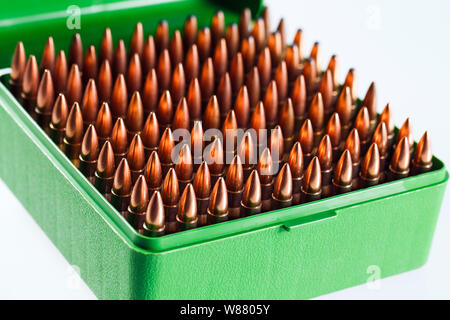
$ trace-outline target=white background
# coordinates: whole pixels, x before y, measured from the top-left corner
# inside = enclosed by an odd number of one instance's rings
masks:
[[[313,42],[317,40],[322,44],[324,64],[334,52],[338,55],[342,81],[349,67],[356,67],[359,95],[364,95],[371,81],[377,82],[379,110],[389,101],[393,107],[396,125],[401,125],[408,115],[412,120],[416,141],[426,129],[430,132],[435,154],[450,165],[449,133],[450,127],[450,108],[448,96],[450,89],[450,1],[442,0],[389,1],[385,0],[369,1],[341,0],[291,1],[268,1],[274,28],[282,15],[286,19],[289,42],[298,26],[303,29],[306,37],[308,53]],[[7,299],[25,298],[30,299],[94,299],[94,295],[76,275],[68,263],[0,179],[0,298]],[[429,260],[424,268],[382,280],[378,289],[372,289],[363,285],[320,297],[330,299],[436,299],[450,298],[450,218],[449,214],[450,200],[447,192],[438,223]]]

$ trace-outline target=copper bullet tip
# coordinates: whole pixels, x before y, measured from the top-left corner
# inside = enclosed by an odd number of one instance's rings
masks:
[[[278,25],[276,30],[280,33],[281,37],[282,44],[283,50],[284,52],[286,48],[286,31],[285,22],[283,18],[281,18]]]
[[[172,69],[169,52],[167,49],[164,49],[159,56],[158,60],[157,69],[157,73],[159,89],[161,90],[165,90],[169,89],[172,72],[171,69]]]
[[[319,77],[322,71],[322,65],[321,48],[319,42],[315,42],[313,45],[313,46],[310,53],[310,58],[315,60],[317,76]]]
[[[286,201],[292,199],[293,189],[292,180],[292,176],[289,164],[285,163],[278,174],[274,184],[273,197],[274,199],[282,201]]]
[[[37,93],[36,108],[40,113],[46,114],[50,114],[52,111],[55,95],[52,77],[51,72],[47,69],[45,69],[39,85]]]
[[[397,140],[396,138],[397,145],[401,140],[402,138],[406,137],[408,138],[409,146],[411,152],[414,144],[413,136],[413,132],[410,118],[407,118],[400,129],[399,130],[397,134]]]
[[[304,163],[303,154],[301,146],[299,142],[296,142],[293,146],[289,154],[289,155],[287,163],[289,164],[291,171],[293,179],[299,179],[303,177],[304,173]]]
[[[165,226],[165,215],[163,203],[160,191],[155,191],[151,197],[147,207],[145,222],[145,228],[151,231],[160,232],[164,230]]]
[[[277,86],[278,97],[280,102],[284,102],[286,100],[288,92],[288,75],[286,63],[285,61],[281,61],[281,62],[276,69],[275,72],[274,78]]]
[[[300,74],[295,81],[291,96],[293,104],[295,115],[298,118],[303,118],[306,112],[306,103],[307,95],[306,88],[305,79],[303,74]]]
[[[430,168],[432,165],[432,159],[433,155],[432,154],[431,141],[428,134],[427,130],[422,136],[417,145],[416,148],[413,161],[414,165],[420,167],[426,168]]]
[[[149,188],[156,190],[160,188],[162,184],[163,178],[162,173],[162,169],[159,157],[157,152],[153,150],[149,157],[145,167],[144,170],[144,175],[146,179]]]
[[[182,181],[191,181],[193,177],[193,163],[192,158],[191,151],[188,145],[184,144],[180,150],[178,154],[178,155],[175,166],[175,171],[179,180]]]
[[[11,64],[11,78],[19,84],[21,84],[23,77],[23,76],[27,62],[26,61],[26,55],[23,43],[22,41],[19,41],[16,46],[13,56]]]
[[[195,43],[197,35],[198,25],[197,19],[195,15],[189,15],[186,19],[184,26],[183,35],[183,40],[185,49],[186,48],[188,48]]]
[[[243,39],[249,36],[250,32],[249,29],[252,17],[251,16],[251,12],[249,8],[246,8],[242,10],[239,22],[239,34],[241,39]]]
[[[336,166],[333,180],[336,185],[344,187],[351,185],[353,176],[352,173],[352,163],[351,154],[350,152],[347,148],[342,154]]]
[[[242,196],[242,203],[245,207],[250,208],[255,208],[260,206],[262,202],[262,198],[261,183],[257,171],[253,170],[245,184],[244,189]]]
[[[79,33],[75,33],[72,39],[71,45],[69,51],[69,65],[72,66],[73,64],[77,64],[80,69],[83,67],[83,47],[81,37]]]
[[[221,77],[216,91],[216,95],[217,97],[220,110],[220,113],[222,116],[227,114],[231,107],[232,103],[232,91],[231,80],[228,72],[225,72],[222,77]]]
[[[106,28],[103,35],[100,47],[100,62],[103,62],[104,60],[108,60],[110,64],[113,60],[113,43],[112,34],[110,28]]]
[[[110,106],[112,114],[114,118],[123,117],[123,119],[126,115],[128,100],[128,96],[126,84],[123,74],[119,74],[115,82],[112,93]]]
[[[171,125],[173,114],[173,105],[170,93],[168,90],[165,90],[162,95],[159,101],[158,105],[157,114],[160,125],[167,126]]]
[[[197,40],[197,44],[200,60],[202,62],[206,60],[209,57],[211,49],[211,33],[209,28],[208,27],[204,27],[199,30]]]
[[[253,26],[252,35],[255,40],[256,46],[256,51],[259,52],[262,50],[265,44],[266,40],[266,33],[264,20],[262,18],[258,18],[254,21]]]
[[[311,121],[313,127],[315,132],[319,132],[323,130],[324,126],[324,107],[321,93],[319,91],[314,97],[311,103],[308,116]]]
[[[205,130],[212,129],[219,129],[220,127],[220,110],[218,102],[216,95],[214,95],[210,98],[204,113],[204,124]]]
[[[174,138],[172,132],[170,128],[166,128],[161,138],[159,147],[158,152],[159,157],[162,163],[165,164],[169,164],[173,163],[172,158],[172,151],[175,146]]]
[[[101,139],[106,140],[110,138],[111,136],[113,125],[112,117],[110,109],[108,103],[104,102],[103,102],[102,106],[101,106],[96,119],[95,125],[98,135]]]
[[[120,74],[125,74],[127,70],[127,55],[125,46],[124,42],[121,38],[117,43],[116,50],[115,48],[112,64],[112,68],[115,76],[119,75]]]
[[[162,187],[162,199],[164,204],[170,206],[172,206],[177,205],[180,197],[180,193],[178,179],[174,169],[170,168],[164,179]]]
[[[141,62],[138,54],[136,53],[131,56],[128,67],[126,75],[126,82],[127,88],[130,93],[134,93],[136,91],[140,91],[143,79]]]
[[[175,30],[175,31],[172,37],[169,48],[170,50],[170,56],[172,65],[177,65],[177,64],[182,62],[183,60],[183,53],[184,55],[183,48],[183,42],[181,36],[181,34],[179,30]]]
[[[356,101],[358,96],[355,75],[355,71],[352,67],[348,72],[344,82],[343,87],[348,86],[350,89],[352,98],[352,102],[354,102]]]
[[[201,120],[202,116],[201,114],[202,112],[202,98],[200,88],[200,86],[197,78],[193,78],[190,83],[189,86],[187,96],[187,102],[189,110],[189,115],[191,120]]]
[[[126,124],[127,130],[132,133],[139,133],[142,131],[144,123],[144,115],[143,104],[139,92],[135,91],[130,101],[127,113]]]
[[[288,98],[280,110],[278,121],[283,133],[284,138],[290,138],[294,136],[295,116],[293,105],[291,98]]]
[[[113,185],[112,188],[117,196],[130,196],[132,189],[132,183],[131,172],[127,161],[124,157],[120,162],[118,166],[114,175]]]
[[[146,181],[143,175],[140,175],[137,180],[133,187],[131,194],[130,201],[130,210],[133,212],[137,213],[141,213],[146,211],[149,200],[149,193]]]
[[[110,102],[112,90],[113,90],[113,82],[112,73],[109,60],[103,60],[99,70],[97,82],[98,82],[98,91],[99,101],[104,102]]]
[[[211,192],[210,197],[208,210],[208,214],[212,216],[221,218],[228,216],[228,198],[227,189],[224,178],[220,177],[217,181]]]
[[[216,79],[220,79],[225,72],[227,71],[228,67],[228,51],[226,41],[224,38],[221,38],[217,44],[214,51],[213,60],[214,68],[214,72]]]
[[[90,124],[95,122],[97,116],[98,110],[98,94],[96,85],[94,79],[89,79],[84,94],[82,102],[82,107],[83,119],[86,124]]]
[[[156,47],[154,39],[152,35],[149,35],[145,41],[142,56],[142,61],[143,73],[144,75],[148,73],[151,69],[155,68],[156,64]]]
[[[270,53],[268,46],[261,51],[261,52],[258,59],[257,65],[262,88],[266,88],[270,81],[272,68],[272,65]]]
[[[327,134],[330,138],[331,142],[333,148],[337,148],[340,147],[342,134],[341,125],[339,114],[336,112],[331,115],[331,116],[327,125],[327,131],[326,129]]]
[[[343,126],[347,127],[350,125],[352,113],[352,100],[350,88],[347,86],[342,89],[340,94],[339,95],[336,105],[336,111],[339,115],[341,122]]]
[[[96,171],[98,176],[104,178],[109,178],[114,176],[115,166],[115,161],[113,149],[111,143],[108,141],[106,141],[101,150],[98,157],[97,166],[97,171]]]
[[[196,197],[193,186],[190,182],[184,190],[181,196],[180,201],[178,208],[178,212],[176,218],[180,223],[195,223],[197,220],[197,202]]]
[[[322,182],[320,162],[318,158],[319,157],[314,157],[311,161],[307,168],[304,176],[303,191],[310,194],[315,194],[321,191],[322,186]]]
[[[327,70],[330,70],[332,75],[333,81],[333,89],[336,90],[337,90],[340,84],[339,77],[339,73],[337,56],[336,55],[332,55],[332,57],[331,57],[328,65]]]
[[[238,124],[239,128],[247,128],[250,115],[250,104],[249,97],[248,93],[247,88],[244,84],[239,91],[235,101],[235,111]]]
[[[369,180],[378,179],[380,174],[381,169],[380,168],[380,156],[378,147],[376,143],[373,143],[369,148],[365,156],[361,166],[361,175],[364,179]]]
[[[331,169],[332,167],[332,162],[333,158],[332,153],[332,147],[331,140],[329,136],[330,135],[325,135],[322,139],[319,145],[317,154],[320,164],[322,171],[326,171]]]
[[[173,72],[171,83],[170,92],[173,99],[173,102],[177,104],[181,98],[185,96],[186,90],[186,81],[184,69],[182,63],[178,63],[175,68]]]
[[[200,78],[200,86],[201,90],[202,100],[207,101],[213,93],[214,91],[214,69],[213,62],[212,58],[209,57],[204,63],[202,67]]]
[[[78,103],[76,101],[72,107],[69,114],[67,119],[66,130],[66,135],[65,139],[72,144],[78,144],[82,142],[83,138],[83,119],[81,109]]]
[[[226,44],[228,51],[228,59],[232,59],[238,51],[239,47],[239,29],[237,23],[233,23],[228,25],[225,36]]]
[[[194,121],[194,123],[193,127],[191,131],[191,150],[196,158],[202,158],[204,146],[203,134],[204,134],[201,121]]]
[[[349,150],[351,154],[353,164],[356,164],[360,162],[361,152],[360,141],[359,134],[357,129],[352,129],[352,130],[349,134],[346,140],[345,146],[344,148]]]
[[[283,52],[281,36],[279,32],[274,32],[269,35],[268,42],[268,47],[270,51],[271,57],[272,62],[274,67],[278,66],[281,60]]]
[[[99,146],[97,133],[95,129],[94,125],[90,124],[85,133],[82,142],[81,147],[81,151],[80,155],[83,160],[88,161],[93,161],[97,160],[99,153]]]
[[[257,158],[256,151],[256,146],[254,143],[252,135],[247,131],[244,135],[240,143],[238,150],[238,155],[239,155],[245,169],[246,168],[253,167],[256,163],[256,156]]]
[[[169,25],[167,21],[165,20],[161,20],[158,25],[155,34],[155,39],[157,51],[159,53],[168,48],[169,44]]]
[[[146,113],[152,112],[156,111],[158,102],[158,82],[156,72],[153,67],[148,73],[145,80],[144,86],[142,92],[142,98],[144,105],[144,109]]]
[[[210,196],[211,188],[211,181],[210,172],[207,164],[204,160],[201,165],[199,167],[195,175],[193,182],[194,189],[197,196],[197,198],[204,199],[209,197]]]
[[[278,111],[278,103],[279,105],[278,92],[276,83],[273,79],[269,84],[264,98],[264,105],[267,123],[269,124],[273,124],[277,121]]]
[[[394,134],[395,126],[391,108],[389,104],[387,104],[380,115],[380,122],[384,122],[386,124],[387,132],[388,130],[388,135],[390,135]]]
[[[372,121],[377,119],[376,106],[377,101],[376,100],[376,87],[375,82],[372,82],[363,100],[362,105],[368,108],[369,114]]]
[[[244,82],[244,64],[242,54],[239,52],[237,52],[232,59],[230,69],[230,76],[232,88],[232,95],[236,95],[238,91],[242,86]],[[249,77],[254,77],[254,75],[250,74]],[[250,79],[252,80],[247,80],[250,81],[254,81],[254,79]],[[259,77],[258,79],[258,84],[259,82]]]
[[[257,135],[257,140],[260,140],[259,133],[260,130],[265,130],[266,128],[266,118],[264,108],[264,104],[260,101],[256,106],[251,118],[249,127],[255,130]],[[259,141],[260,144],[263,141]]]
[[[304,62],[304,67],[302,73],[304,77],[308,95],[312,95],[314,92],[316,87],[317,79],[316,63],[314,59],[306,59]]]
[[[111,143],[115,154],[120,155],[127,153],[128,143],[127,133],[126,129],[125,124],[122,118],[118,118],[113,127],[111,137]],[[127,165],[128,167],[128,162]]]
[[[266,185],[272,183],[273,179],[274,170],[272,157],[269,148],[265,148],[262,153],[258,161],[257,168],[258,176],[259,174],[258,180],[260,179],[262,184]]]
[[[132,140],[130,144],[129,149],[127,156],[127,160],[132,171],[139,171],[144,169],[145,163],[145,152],[143,144],[140,135],[136,134]]]
[[[372,143],[376,143],[378,147],[380,154],[380,155],[384,156],[387,154],[388,150],[388,137],[386,125],[384,122],[380,122],[376,128],[372,138]]]
[[[270,21],[270,15],[268,7],[264,7],[261,13],[261,17],[263,18],[265,26],[265,30],[266,38],[270,32],[271,28]]]
[[[304,40],[303,31],[300,29],[299,28],[296,32],[293,43],[298,47],[299,60],[301,63],[304,59]]]
[[[31,99],[35,99],[37,94],[39,83],[39,71],[36,59],[34,55],[30,55],[25,68],[23,76],[22,91],[23,95],[27,98]]]
[[[294,44],[290,46],[288,46],[286,51],[285,58],[289,81],[294,81],[298,75],[299,71],[300,60],[299,59],[298,47]]]
[[[194,45],[190,46],[186,54],[184,65],[185,74],[187,83],[190,83],[192,79],[197,78],[198,78],[200,69],[200,59],[198,51],[198,48],[196,44],[192,44]]]
[[[51,121],[53,128],[58,129],[60,130],[65,129],[69,112],[67,102],[64,95],[60,93],[57,98],[53,107]]]
[[[256,46],[254,38],[251,36],[247,37],[249,38],[244,38],[242,41],[241,45],[240,50],[242,54],[245,70],[245,72],[249,72],[252,68],[254,66],[255,60],[256,50]]]
[[[224,169],[224,155],[222,143],[220,139],[216,136],[215,136],[213,141],[209,147],[209,151],[205,157],[206,162],[207,161],[209,168],[210,173],[213,175],[219,175],[223,173]]]
[[[234,110],[230,110],[227,115],[222,126],[222,133],[225,144],[225,152],[226,152],[230,153],[235,151],[237,147],[237,134],[238,126],[236,116]]]
[[[333,105],[332,106],[333,100],[333,82],[332,75],[330,70],[326,70],[324,74],[321,79],[321,81],[319,87],[319,91],[322,95],[324,107],[325,111],[329,114],[331,112]]]
[[[312,123],[310,119],[306,119],[303,124],[300,130],[299,135],[298,141],[300,142],[302,149],[305,154],[310,154],[313,152],[314,148],[314,135]]]
[[[55,58],[55,49],[54,42],[52,37],[49,37],[44,48],[41,59],[40,68],[41,72],[47,69],[51,72],[53,72],[54,68]]]
[[[143,26],[141,22],[137,22],[130,42],[130,53],[131,55],[136,54],[141,58],[142,56],[144,44],[144,35]]]
[[[160,131],[159,128],[159,124],[155,113],[151,112],[148,116],[141,134],[142,141],[145,147],[149,149],[155,149],[158,147],[159,141],[159,135]]]
[[[97,77],[98,64],[97,59],[95,47],[91,44],[86,52],[84,59],[83,66],[83,73],[82,71],[83,82],[85,83],[90,79],[96,79]]]
[[[190,122],[189,113],[187,102],[185,98],[183,97],[179,102],[174,114],[172,126],[174,130],[178,129],[182,129],[189,130],[190,126]]]
[[[272,156],[275,161],[281,161],[283,157],[284,151],[284,145],[283,134],[280,126],[278,125],[273,129],[272,128],[271,133],[269,141],[269,145]]]
[[[394,173],[403,174],[409,172],[410,158],[410,150],[408,138],[404,136],[397,145],[394,151],[391,161],[390,168]]]
[[[224,13],[220,10],[218,10],[213,16],[211,22],[211,30],[212,40],[213,46],[215,46],[223,36],[224,31],[225,27],[225,18]]]
[[[368,110],[366,107],[362,107],[357,116],[355,120],[355,127],[358,131],[360,138],[362,142],[366,142],[370,137],[370,118]]]
[[[226,185],[228,189],[229,190],[233,192],[238,192],[242,190],[244,186],[244,180],[243,169],[241,161],[239,156],[237,154],[233,159],[229,166],[226,177]]]

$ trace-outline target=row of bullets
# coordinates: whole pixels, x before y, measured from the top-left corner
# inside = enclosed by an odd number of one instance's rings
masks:
[[[239,23],[225,27],[225,16],[219,11],[213,16],[211,26],[198,29],[196,16],[188,16],[182,33],[177,29],[170,40],[167,20],[159,24],[154,38],[150,34],[145,40],[142,23],[137,24],[131,39],[128,54],[123,40],[119,41],[114,51],[111,31],[106,29],[101,43],[99,59],[94,46],[90,45],[84,55],[80,34],[73,36],[68,64],[63,50],[56,56],[51,36],[45,45],[39,67],[33,54],[26,60],[24,45],[19,41],[13,56],[10,89],[27,110],[80,170],[128,221],[138,231],[149,236],[156,236],[307,202],[428,171],[432,168],[432,153],[428,133],[424,134],[415,148],[409,118],[396,134],[390,105],[386,106],[379,117],[376,112],[376,88],[373,82],[362,101],[357,100],[355,71],[350,69],[341,87],[338,78],[337,57],[332,55],[326,71],[322,72],[319,43],[315,43],[308,59],[303,54],[304,43],[302,30],[298,30],[291,46],[286,44],[284,20],[280,22],[275,32],[270,32],[268,9],[251,25],[250,9],[242,12]],[[173,135],[178,129],[185,129],[189,138],[175,148],[182,139]],[[216,128],[220,133],[213,136],[209,144],[205,146],[205,133]],[[235,132],[239,129],[253,129],[248,131],[238,140]]]

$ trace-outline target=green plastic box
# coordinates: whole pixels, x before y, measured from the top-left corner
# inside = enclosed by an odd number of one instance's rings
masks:
[[[118,213],[73,165],[24,110],[8,90],[8,68],[1,72],[0,96],[0,176],[70,263],[79,266],[82,278],[100,299],[296,299],[309,298],[364,283],[376,276],[385,277],[417,268],[423,265],[427,260],[448,177],[444,164],[435,157],[432,172],[305,204],[156,238],[148,238],[136,233]],[[218,8],[224,9],[228,22],[237,20],[243,7],[250,7],[255,14],[261,9],[261,1],[225,1],[187,0],[167,3],[126,1],[102,5],[82,8],[88,17],[81,19],[83,43],[99,43],[104,28],[110,25],[115,39],[129,39],[137,20],[143,21],[146,32],[152,32],[161,17],[167,17],[172,29],[181,27],[188,13],[198,15],[200,25],[209,23],[211,14]],[[73,31],[65,28],[65,17],[56,13],[65,11],[70,1],[52,1],[48,6],[47,13],[34,12],[33,17],[2,19],[0,29],[5,50],[0,50],[0,66],[7,67],[18,39],[24,40],[27,54],[41,52],[47,36],[52,35],[58,48],[67,48]],[[24,16],[18,7],[14,14]]]

